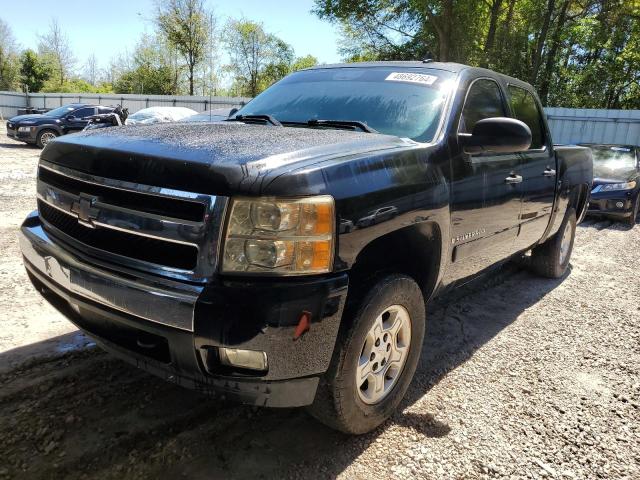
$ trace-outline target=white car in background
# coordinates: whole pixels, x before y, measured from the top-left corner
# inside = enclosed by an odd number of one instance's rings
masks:
[[[197,111],[184,107],[149,107],[138,111],[128,117],[125,123],[127,125],[142,125],[180,121],[185,118],[197,114]]]

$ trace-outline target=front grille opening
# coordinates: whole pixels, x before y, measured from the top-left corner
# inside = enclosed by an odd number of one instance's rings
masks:
[[[191,201],[151,195],[107,187],[76,179],[57,173],[46,168],[39,168],[38,177],[45,183],[70,193],[77,195],[81,193],[97,196],[104,202],[139,211],[191,221],[199,222],[203,221],[206,208],[204,204]]]
[[[61,232],[83,244],[100,250],[159,265],[185,270],[193,270],[196,266],[198,258],[198,248],[192,245],[186,245],[165,241],[105,228],[98,228],[94,229],[81,225],[77,219],[48,205],[42,201],[38,201],[39,214],[44,221],[56,228]]]
[[[114,322],[96,314],[90,310],[80,307],[80,315],[74,316],[73,320],[76,325],[87,332],[122,348],[167,364],[171,364],[171,358],[168,340],[161,336],[119,323]]]

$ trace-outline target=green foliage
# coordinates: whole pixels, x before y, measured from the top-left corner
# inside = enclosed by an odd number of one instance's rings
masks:
[[[18,49],[12,32],[8,24],[0,19],[0,90],[19,90],[19,61],[17,53]]]
[[[160,0],[159,9],[156,21],[158,26],[169,42],[184,57],[189,73],[189,94],[194,96],[194,78],[196,66],[204,60],[207,52],[207,47],[210,35],[211,26],[202,0]]]
[[[83,79],[77,78],[66,79],[63,84],[60,85],[56,78],[52,81],[47,82],[41,91],[47,93],[113,93],[110,84],[101,84],[96,86]]]
[[[131,67],[119,73],[118,77],[113,85],[113,90],[117,93],[155,94],[164,95],[177,94],[176,75],[166,48],[159,37],[144,36],[137,45],[131,59],[132,63]]]
[[[231,64],[226,67],[234,76],[235,90],[245,96],[255,96],[273,83],[289,73],[294,62],[294,53],[292,47],[274,35],[267,33],[264,29],[263,24],[242,19],[238,20],[231,19],[228,23],[225,30],[225,44],[231,59]]]
[[[29,92],[40,92],[44,86],[46,81],[51,77],[53,70],[51,64],[41,57],[33,50],[27,49],[22,54],[20,58],[20,73],[21,83],[25,85]]]
[[[318,61],[313,55],[295,57],[293,47],[276,36],[265,31],[263,24],[241,19],[239,20],[229,20],[225,30],[225,45],[232,61],[230,65],[226,65],[226,70],[232,74],[234,83],[232,90],[237,94],[245,96],[255,96],[290,73],[317,65]]]
[[[609,108],[638,108],[640,84],[640,0],[475,0],[464,1],[448,0],[315,0],[315,13],[321,18],[337,24],[342,30],[341,54],[348,61],[377,60],[418,60],[427,56],[442,61],[453,61],[491,68],[530,82],[538,88],[543,104],[572,107]]]

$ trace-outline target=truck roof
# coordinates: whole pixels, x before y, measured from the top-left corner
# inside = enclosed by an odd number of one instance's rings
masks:
[[[465,70],[469,70],[473,73],[479,76],[492,76],[499,77],[505,82],[528,87],[529,90],[535,91],[530,84],[521,80],[495,71],[453,62],[421,61],[372,61],[368,62],[338,63],[334,64],[318,65],[310,68],[307,70],[321,69],[344,68],[359,68],[382,67],[415,68],[433,69],[446,71],[454,73],[459,73]]]

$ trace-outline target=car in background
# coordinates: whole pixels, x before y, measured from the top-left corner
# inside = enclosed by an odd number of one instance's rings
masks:
[[[42,114],[21,115],[10,118],[6,125],[8,137],[29,144],[34,144],[43,149],[50,141],[61,135],[82,131],[88,123],[89,117],[99,114],[113,113],[115,107],[111,107],[91,104],[75,103],[62,106]]]
[[[151,107],[140,110],[128,117],[125,123],[127,125],[144,125],[160,123],[174,122],[182,120],[187,117],[198,114],[197,111],[184,107],[164,107],[158,106],[156,107]]]
[[[640,208],[640,146],[626,145],[611,145],[581,144],[591,148],[593,157],[594,179],[588,211],[588,215],[606,216],[618,220],[624,221],[631,226],[635,225]]]
[[[208,110],[185,118],[180,121],[187,122],[214,122],[223,121],[229,118],[230,115],[234,108],[222,108],[218,109]]]

